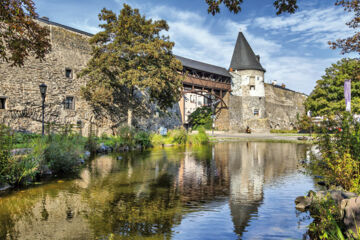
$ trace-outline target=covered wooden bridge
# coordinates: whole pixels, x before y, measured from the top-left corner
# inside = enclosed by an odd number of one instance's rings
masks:
[[[227,94],[231,91],[231,76],[226,69],[218,66],[208,64],[201,62],[178,56],[177,59],[180,60],[183,66],[183,73],[185,76],[183,83],[183,94],[180,103],[183,124],[188,124],[188,116],[199,107],[204,106],[209,106],[212,101],[216,101],[216,115],[219,116],[222,110],[228,108],[228,98],[226,98]]]

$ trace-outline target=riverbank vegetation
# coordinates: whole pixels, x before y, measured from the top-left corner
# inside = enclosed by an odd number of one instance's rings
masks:
[[[305,165],[312,175],[319,175],[323,177],[323,184],[329,189],[339,189],[360,194],[360,123],[347,112],[344,112],[336,117],[328,117],[322,123],[320,127],[322,134],[317,135],[316,143],[318,152],[312,156],[310,161]],[[335,202],[330,197],[314,202],[309,209],[311,215],[314,219],[313,223],[309,226],[309,233],[312,239],[344,239],[338,236],[347,236],[347,239],[356,239],[348,230],[344,224],[342,210],[339,204]],[[333,238],[331,236],[337,236]]]
[[[43,176],[49,175],[53,176],[76,175],[85,161],[91,154],[127,151],[167,145],[180,145],[191,144],[195,145],[208,143],[209,139],[202,127],[197,134],[190,134],[184,129],[176,129],[168,131],[167,135],[163,136],[156,133],[152,133],[128,127],[122,127],[117,130],[115,135],[110,135],[104,134],[98,137],[91,134],[86,138],[66,127],[67,130],[56,134],[50,134],[43,137],[35,134],[18,133],[5,126],[0,126],[0,189],[3,185],[8,184],[12,186],[25,185]],[[15,150],[20,146],[26,148]]]

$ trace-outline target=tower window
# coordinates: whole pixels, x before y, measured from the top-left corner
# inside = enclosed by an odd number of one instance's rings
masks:
[[[68,96],[67,98],[66,96],[65,103],[65,109],[74,110],[75,108],[74,97],[70,96]]]
[[[66,78],[72,78],[72,69],[68,68],[65,69],[65,74]]]
[[[259,116],[259,109],[254,109],[254,116]]]
[[[250,90],[255,90],[255,85],[250,85]]]
[[[6,107],[6,98],[5,97],[1,97],[0,100],[0,109],[5,109]]]

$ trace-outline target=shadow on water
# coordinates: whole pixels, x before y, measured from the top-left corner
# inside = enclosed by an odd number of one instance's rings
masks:
[[[183,147],[161,148],[143,152],[128,153],[121,155],[121,159],[117,161],[117,156],[98,156],[81,173],[79,179],[54,182],[33,188],[22,190],[0,198],[0,239],[187,239],[232,239],[275,238],[285,237],[300,238],[305,231],[305,227],[299,227],[293,200],[297,195],[301,195],[313,187],[311,178],[298,173],[297,166],[298,160],[303,159],[306,153],[306,146],[302,145],[279,143],[236,143],[232,142],[188,148]],[[301,187],[293,186],[301,181]]]

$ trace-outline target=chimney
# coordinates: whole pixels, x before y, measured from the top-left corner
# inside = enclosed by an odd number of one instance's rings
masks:
[[[259,63],[260,63],[260,55],[256,55],[256,58]]]
[[[44,16],[40,18],[45,21],[49,21],[49,18]]]

